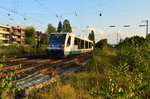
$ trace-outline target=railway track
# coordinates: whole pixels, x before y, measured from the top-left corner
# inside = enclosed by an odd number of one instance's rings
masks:
[[[33,58],[21,57],[23,58],[14,58],[8,59],[4,62],[4,66],[2,69],[5,73],[2,75],[0,75],[0,78],[5,77],[9,74],[8,73],[15,70],[15,74],[18,75],[20,75],[13,83],[18,85],[22,90],[16,95],[19,96],[26,96],[30,94],[34,91],[39,89],[51,83],[56,81],[56,78],[61,77],[65,77],[71,73],[79,69],[80,68],[79,64],[89,59],[90,55],[89,53],[85,53],[87,54],[83,54],[72,57],[60,59],[58,60],[47,57],[49,56],[44,56]]]

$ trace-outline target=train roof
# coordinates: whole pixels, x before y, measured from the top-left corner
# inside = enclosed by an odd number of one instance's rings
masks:
[[[68,34],[77,38],[85,40],[90,42],[94,42],[90,40],[86,37],[81,35],[76,35],[73,33],[64,32],[58,33],[59,32],[54,32],[50,34]]]

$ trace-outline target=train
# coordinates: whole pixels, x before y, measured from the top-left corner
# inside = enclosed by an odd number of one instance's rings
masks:
[[[68,56],[75,55],[83,53],[89,52],[93,50],[93,42],[87,38],[79,35],[76,35],[72,33],[68,33],[66,32],[62,33],[54,32],[56,33],[51,33],[49,36],[46,50],[47,54],[51,56],[52,57],[56,58],[60,58]]]

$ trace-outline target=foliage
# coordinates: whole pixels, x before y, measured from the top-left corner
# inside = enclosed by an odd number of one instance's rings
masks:
[[[45,50],[47,46],[46,44],[40,44],[40,45],[37,49],[35,54],[40,54],[45,53]]]
[[[134,37],[128,38],[128,37],[124,39],[126,40],[121,41],[118,45],[119,47],[131,45],[132,46],[139,46],[143,45],[143,44],[145,41],[143,37],[136,36],[132,36]]]
[[[109,45],[107,41],[107,39],[102,39],[96,43],[95,48],[103,48],[106,49],[104,48],[109,46]]]
[[[150,43],[150,34],[148,34],[145,39],[146,42],[149,43]]]
[[[29,55],[40,54],[37,52],[44,53],[46,48],[46,44],[40,44],[38,48],[33,48],[29,46],[25,45],[13,44],[12,45],[6,46],[2,45],[4,46],[0,46],[0,56],[2,59],[1,59],[0,60],[4,60],[3,59],[3,58],[10,57],[14,56],[12,57],[16,56]]]
[[[46,34],[41,34],[41,36],[40,43],[43,44],[47,44],[48,39],[48,35]]]
[[[32,47],[36,45],[36,32],[34,27],[30,26],[29,26],[25,28],[25,44],[30,45],[30,47]]]
[[[95,35],[93,30],[91,30],[91,34],[90,32],[88,37],[90,41],[91,40],[92,40],[94,45],[95,45]]]
[[[60,20],[57,28],[57,32],[62,32],[62,22]]]
[[[25,46],[23,45],[15,44],[11,44],[13,45],[6,46],[2,45],[4,46],[0,46],[0,57],[7,56],[11,56],[20,55],[27,54],[27,50]]]
[[[65,19],[63,22],[63,32],[67,32],[72,33],[72,30],[69,20]]]
[[[14,96],[15,92],[19,90],[19,87],[18,86],[13,84],[13,82],[15,79],[15,72],[9,72],[9,73],[6,77],[0,78],[0,99],[5,99],[9,97],[7,96],[11,96],[9,95]],[[4,74],[6,72],[2,70],[3,64],[0,64],[0,76]]]
[[[48,34],[51,34],[52,32],[56,32],[56,28],[51,24],[48,24],[48,26],[46,30],[47,35]]]
[[[130,38],[127,40],[126,38],[123,42],[122,45],[118,45],[121,46],[120,49],[120,51],[118,53],[118,57],[120,60],[121,61],[126,62],[129,66],[131,72],[133,69],[137,69],[142,72],[143,71],[144,73],[146,69],[147,70],[149,68],[150,68],[149,66],[150,62],[150,55],[149,57],[150,51],[150,44],[147,36],[145,40],[143,37],[142,37],[135,36]],[[123,43],[126,42],[126,44]]]

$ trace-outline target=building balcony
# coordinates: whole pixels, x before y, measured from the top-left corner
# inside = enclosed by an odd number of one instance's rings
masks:
[[[19,38],[17,38],[16,41],[21,41],[21,39]]]
[[[0,34],[10,34],[10,32],[6,31],[1,31],[0,29]]]
[[[17,41],[17,39],[16,38],[12,38],[12,41]]]
[[[25,35],[26,34],[22,33],[22,36],[25,37]]]
[[[0,40],[11,40],[9,38],[1,37],[0,36]]]
[[[20,36],[21,36],[21,33],[17,32],[13,32],[13,35]]]

